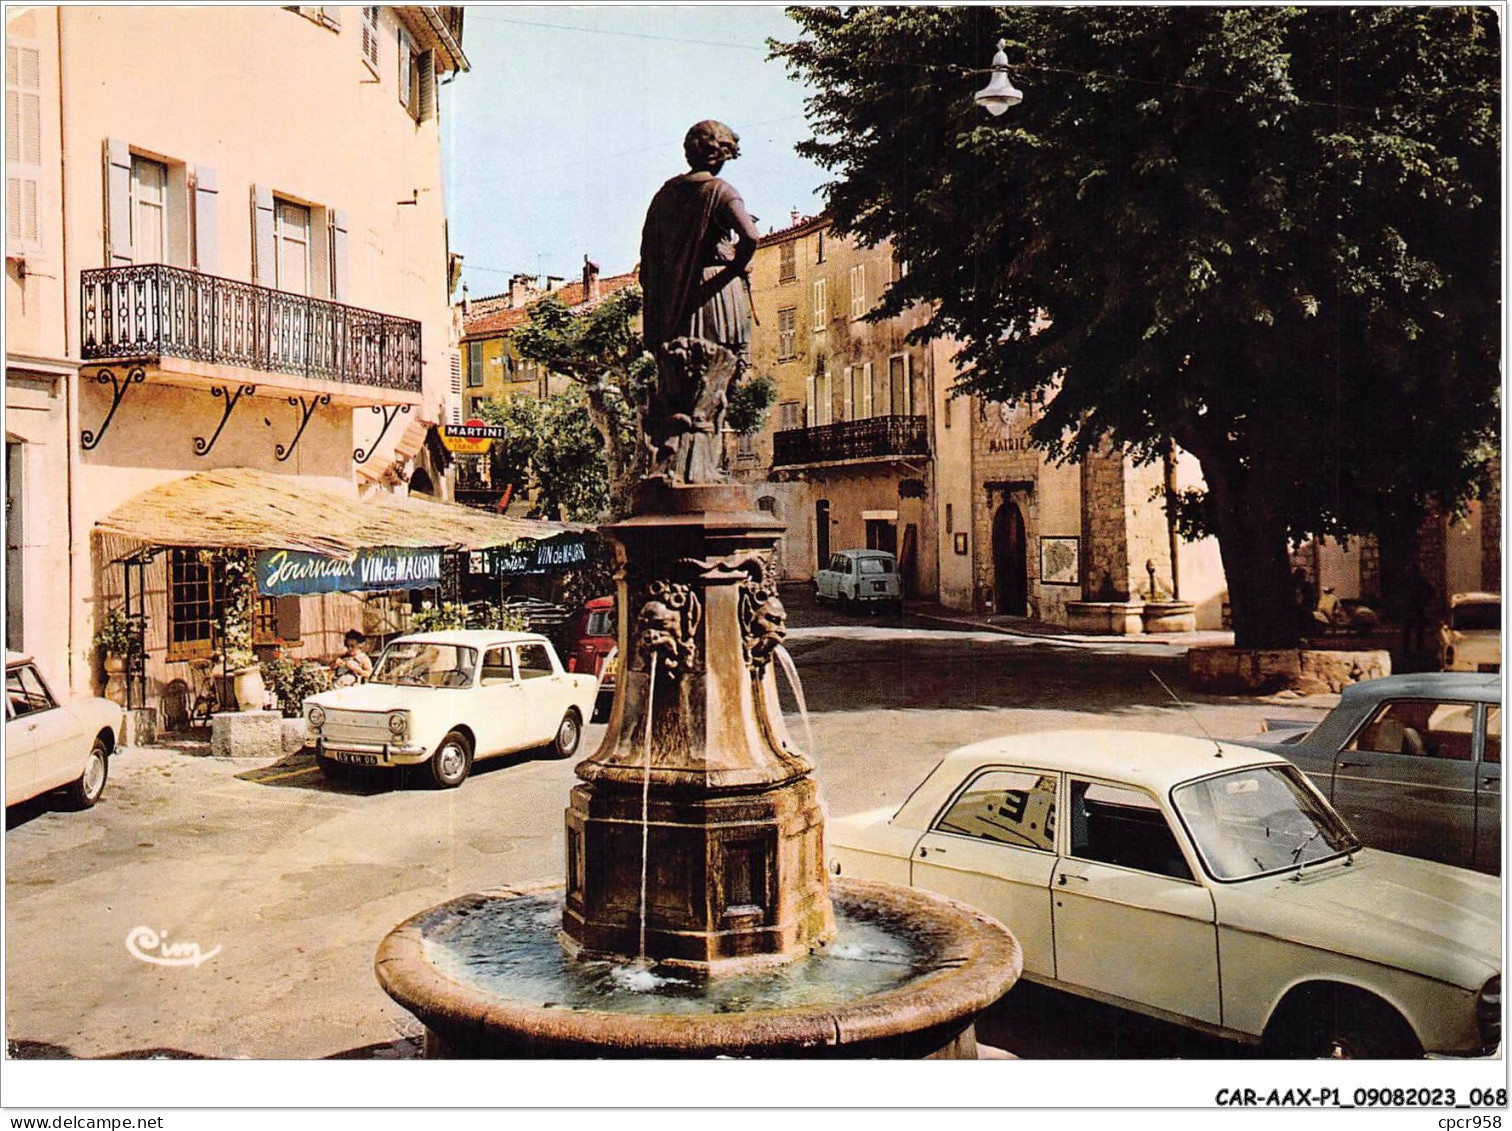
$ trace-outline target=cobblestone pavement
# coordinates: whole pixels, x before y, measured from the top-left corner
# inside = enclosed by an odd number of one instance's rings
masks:
[[[417,1024],[381,992],[371,970],[377,942],[398,922],[433,903],[481,888],[562,875],[563,814],[574,765],[525,754],[480,765],[460,790],[436,793],[385,775],[329,784],[302,752],[268,763],[197,756],[189,745],[125,750],[114,759],[105,798],[90,812],[69,814],[43,798],[7,812],[7,1029],[16,1057],[406,1057],[418,1054]],[[1257,732],[1265,717],[1317,718],[1322,703],[1284,706],[1204,695],[1180,707],[1160,689],[1153,671],[1184,697],[1181,649],[1165,645],[1092,644],[951,629],[909,616],[847,620],[820,615],[795,600],[789,644],[806,688],[821,788],[832,815],[898,803],[946,750],[1015,730],[1108,726],[1238,736]],[[1226,1055],[1234,1050],[1129,1015],[1025,986],[987,1019],[983,1036],[1021,1056]],[[138,927],[213,955],[197,966],[156,966],[132,956],[126,940]],[[603,728],[589,727],[583,749],[591,751]]]

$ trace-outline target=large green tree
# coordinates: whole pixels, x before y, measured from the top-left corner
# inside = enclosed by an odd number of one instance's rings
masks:
[[[513,498],[531,499],[528,516],[584,522],[597,521],[610,507],[610,485],[603,441],[581,393],[575,390],[542,398],[524,394],[484,401],[479,406],[479,414],[486,422],[506,426],[509,437],[494,441],[490,450],[491,480],[497,488],[511,487]]]
[[[1201,460],[1207,493],[1178,502],[1186,529],[1210,529],[1220,540],[1238,644],[1257,648],[1294,644],[1287,539],[1374,530],[1432,503],[1451,510],[1472,493],[1496,439],[1499,387],[1499,31],[1491,9],[1432,7],[1080,7],[1066,8],[791,8],[803,35],[772,50],[815,91],[808,104],[816,138],[800,147],[837,175],[826,196],[837,226],[869,244],[889,237],[911,270],[885,294],[876,318],[928,300],[935,312],[923,335],[959,338],[965,388],[1001,401],[1048,400],[1034,435],[1053,455],[1078,456],[1107,441],[1138,458],[1153,458],[1175,442]],[[993,120],[970,98],[1000,36],[1025,100]]]

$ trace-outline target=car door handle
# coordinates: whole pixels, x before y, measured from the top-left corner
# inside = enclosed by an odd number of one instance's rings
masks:
[[[1364,766],[1365,763],[1356,761],[1340,759],[1337,763],[1337,767],[1341,769],[1346,768],[1356,768]]]
[[[1482,779],[1482,787],[1488,789],[1499,789],[1501,778],[1488,776]]]
[[[919,849],[919,858],[925,858],[929,855],[929,851],[927,847],[921,846]],[[945,854],[946,850],[942,848],[936,847],[934,851],[938,854]]]
[[[1089,877],[1083,874],[1069,873],[1061,872],[1058,877],[1058,884],[1062,886],[1066,885],[1068,878],[1087,882]]]

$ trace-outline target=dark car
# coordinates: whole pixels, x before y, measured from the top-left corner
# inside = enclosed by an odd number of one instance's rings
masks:
[[[573,625],[572,634],[573,648],[569,662],[571,670],[595,675],[600,678],[599,692],[593,720],[599,722],[607,719],[614,693],[616,671],[613,659],[617,654],[615,600],[611,595],[587,600]]]
[[[1304,770],[1369,846],[1498,875],[1501,871],[1500,681],[1498,675],[1446,672],[1394,676],[1351,685],[1343,691],[1339,704],[1312,730],[1274,731],[1245,742],[1280,753]]]

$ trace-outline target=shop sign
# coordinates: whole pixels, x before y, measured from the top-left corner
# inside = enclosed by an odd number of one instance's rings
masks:
[[[257,587],[260,595],[271,597],[302,594],[439,588],[440,584],[442,551],[438,549],[374,548],[359,550],[349,558],[325,556],[296,550],[260,551],[257,557]]]
[[[582,535],[562,535],[548,540],[536,541],[525,539],[508,546],[495,547],[468,553],[470,574],[502,577],[543,573],[583,565],[589,561],[590,555],[586,537]]]
[[[493,440],[507,438],[509,434],[507,426],[487,424],[479,419],[469,419],[465,424],[444,424],[439,426],[440,436],[445,447],[454,454],[465,454],[478,455],[485,454],[490,450]]]

